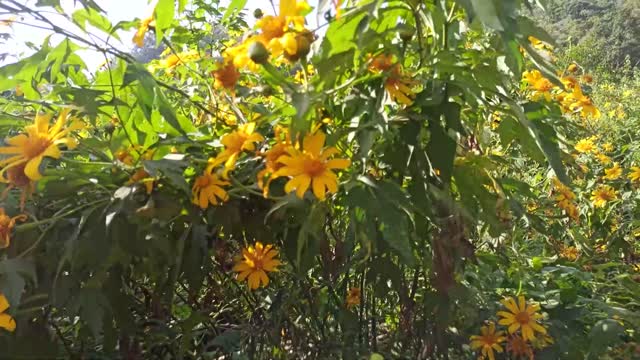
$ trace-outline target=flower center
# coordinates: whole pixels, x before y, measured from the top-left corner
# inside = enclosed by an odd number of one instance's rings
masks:
[[[535,83],[535,87],[538,91],[545,92],[550,90],[553,88],[553,84],[547,79],[540,79]]]
[[[523,311],[524,312],[519,312],[515,317],[518,322],[522,325],[527,324],[530,322],[530,316],[527,312]]]
[[[48,137],[40,135],[35,136],[29,136],[23,147],[23,153],[28,159],[32,159],[39,156],[43,154],[48,147],[53,143]]]
[[[204,188],[208,186],[210,184],[210,180],[209,176],[199,176],[196,180],[196,187],[200,188]]]
[[[313,178],[313,177],[317,177],[324,173],[326,169],[324,162],[318,159],[308,158],[304,163],[304,172]]]
[[[238,132],[234,134],[233,134],[229,144],[228,149],[234,152],[241,152],[244,144],[248,138],[250,136],[247,134],[242,132]]]

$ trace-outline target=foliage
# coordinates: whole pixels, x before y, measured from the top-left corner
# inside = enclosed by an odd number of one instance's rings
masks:
[[[552,38],[521,13],[543,2],[510,0],[384,1],[319,1],[320,10],[331,6],[325,27],[309,29],[304,17],[313,10],[305,1],[282,0],[278,9],[257,12],[254,26],[242,10],[246,2],[233,0],[226,9],[216,1],[159,0],[151,17],[112,25],[94,1],[80,0],[82,7],[67,17],[79,27],[78,33],[58,27],[45,15],[50,5],[63,14],[58,1],[41,1],[32,7],[10,0],[0,3],[0,10],[25,16],[64,39],[55,45],[49,38],[30,56],[0,68],[0,132],[6,140],[1,148],[0,173],[5,186],[0,217],[0,317],[0,347],[8,358],[232,358],[236,359],[335,358],[449,358],[630,359],[638,355],[639,340],[638,185],[640,178],[640,151],[634,143],[640,111],[633,101],[640,77],[627,77],[621,87],[595,79],[580,61],[555,57]],[[93,31],[117,37],[120,29],[135,31],[133,42],[146,47],[151,36],[165,51],[151,62],[96,41]],[[105,65],[91,70],[76,53],[82,46],[104,53]]]

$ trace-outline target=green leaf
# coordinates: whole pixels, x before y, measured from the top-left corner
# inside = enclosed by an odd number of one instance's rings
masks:
[[[159,0],[155,8],[155,15],[156,27],[162,31],[170,27],[173,21],[175,14],[175,0]]]
[[[0,293],[3,293],[7,298],[11,306],[18,306],[26,284],[25,278],[35,283],[37,279],[35,265],[31,262],[26,260],[14,258],[1,261],[0,264]]]
[[[613,346],[621,341],[621,337],[624,333],[624,327],[619,324],[616,320],[610,319],[605,319],[597,322],[593,327],[589,335],[590,343],[588,359],[599,359],[598,355],[602,354],[607,348]]]
[[[495,30],[503,31],[504,29],[499,17],[495,6],[493,0],[470,0],[472,6],[475,13],[483,24]]]
[[[156,88],[156,100],[158,107],[158,109],[164,120],[168,122],[173,128],[186,137],[188,136],[182,127],[174,111],[174,107],[170,105],[159,88]]]
[[[72,15],[72,19],[78,26],[84,30],[86,30],[86,22],[87,22],[96,28],[105,32],[109,34],[116,39],[120,40],[116,32],[112,32],[112,25],[110,21],[103,15],[97,11],[90,8],[75,11]]]
[[[247,0],[231,0],[231,2],[228,7],[223,16],[222,21],[229,19],[229,17],[238,13],[243,10],[247,2]]]

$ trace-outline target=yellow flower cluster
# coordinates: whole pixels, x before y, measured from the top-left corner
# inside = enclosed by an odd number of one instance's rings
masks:
[[[287,130],[279,126],[275,127],[274,144],[266,151],[256,151],[256,143],[264,141],[264,137],[256,132],[256,123],[252,122],[240,126],[234,131],[222,137],[221,142],[225,147],[215,158],[209,159],[209,163],[203,174],[197,178],[192,190],[194,203],[205,209],[211,204],[217,205],[218,199],[225,202],[228,197],[222,186],[230,184],[226,180],[230,171],[234,169],[239,156],[245,152],[253,152],[263,157],[264,161],[264,168],[257,175],[257,184],[263,190],[263,194],[266,198],[269,193],[269,186],[272,181],[280,177],[290,177],[283,190],[288,193],[295,191],[296,195],[301,199],[310,187],[315,197],[320,200],[326,200],[326,192],[335,193],[338,187],[338,178],[334,171],[347,168],[350,164],[350,159],[332,159],[339,151],[334,147],[325,147],[326,136],[321,130],[317,130],[304,136],[302,143],[293,143]],[[219,165],[223,165],[221,176],[216,175],[215,170]]]
[[[543,99],[549,102],[553,100],[557,101],[564,113],[575,114],[579,114],[581,118],[597,120],[601,115],[600,110],[594,105],[592,100],[589,96],[585,95],[578,79],[573,75],[577,70],[577,64],[571,64],[565,73],[559,74],[563,87],[556,86],[538,70],[525,71],[523,74],[523,81],[526,86],[527,94],[530,99],[536,101]],[[583,75],[582,82],[591,82],[592,79],[587,75]]]
[[[258,69],[257,59],[268,61],[269,55],[274,59],[283,55],[288,61],[295,61],[307,55],[310,49],[311,43],[314,39],[314,35],[305,28],[305,15],[312,9],[306,1],[281,0],[278,15],[269,15],[261,17],[255,24],[261,33],[247,37],[242,43],[228,48],[223,52],[224,65],[232,64],[236,68],[248,68],[254,71]]]
[[[384,86],[390,98],[394,101],[408,106],[412,104],[415,95],[411,87],[417,83],[405,74],[401,64],[396,61],[392,55],[381,54],[374,57],[370,57],[368,68],[373,73],[384,73],[386,77],[384,81]]]
[[[574,246],[562,246],[559,252],[560,257],[564,258],[570,261],[576,261],[580,255],[580,251]]]
[[[579,212],[574,200],[575,200],[576,196],[568,187],[563,184],[556,178],[554,178],[553,183],[554,191],[556,194],[554,198],[558,207],[565,211],[568,216],[575,221],[578,221],[579,217]]]
[[[502,344],[506,342],[507,351],[516,358],[525,356],[533,359],[533,348],[541,349],[547,346],[553,342],[552,338],[548,336],[546,328],[537,322],[542,318],[539,305],[528,303],[523,296],[519,296],[517,300],[511,297],[501,301],[508,311],[498,311],[497,315],[502,318],[497,323],[507,327],[507,331],[497,331],[496,326],[494,322],[489,322],[487,326],[481,326],[481,335],[475,335],[470,338],[471,342],[470,345],[473,350],[480,350],[479,359],[486,359],[495,360],[495,352],[500,353],[504,351]],[[509,337],[505,336],[508,331]]]

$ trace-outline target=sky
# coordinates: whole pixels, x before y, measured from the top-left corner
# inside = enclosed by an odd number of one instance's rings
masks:
[[[15,22],[10,29],[0,27],[0,33],[9,32],[12,37],[0,53],[7,52],[11,54],[4,61],[0,61],[0,65],[11,63],[34,52],[34,51],[24,44],[30,42],[37,46],[41,45],[44,40],[51,32]],[[142,19],[148,17],[153,11],[155,0],[95,0],[97,4],[105,10],[107,18],[114,24],[120,21],[129,21],[138,18]],[[92,51],[82,51],[80,54],[90,70],[97,67],[104,61],[103,55]],[[131,40],[136,30],[132,30],[127,33],[123,32],[119,34],[122,41],[120,42],[114,39],[110,42],[117,48],[124,51],[131,50],[134,46]],[[248,0],[245,8],[249,10],[247,14],[251,14],[255,8],[262,8],[267,14],[271,12],[271,3],[267,0]],[[66,29],[76,29],[74,25],[51,9],[49,19],[57,25]],[[81,7],[74,4],[74,0],[61,0],[64,11],[69,14]],[[32,6],[36,0],[17,0],[21,3]],[[53,46],[63,38],[54,36],[51,40]],[[312,24],[316,24],[316,15],[308,17]],[[0,16],[0,22],[10,16]],[[254,16],[248,16],[246,20],[251,20]],[[26,18],[24,22],[33,23]],[[97,30],[95,34],[103,34]],[[275,0],[276,6],[279,0]],[[74,32],[80,34],[79,30]]]

